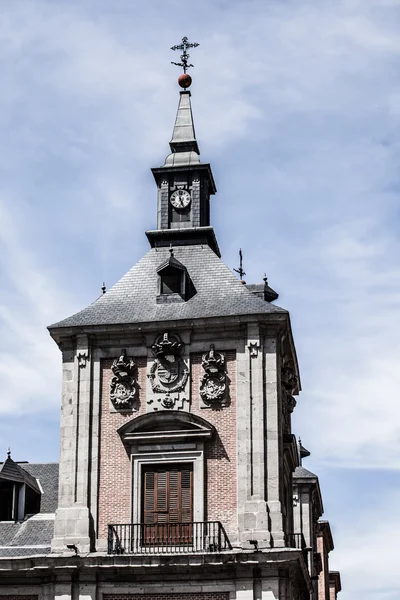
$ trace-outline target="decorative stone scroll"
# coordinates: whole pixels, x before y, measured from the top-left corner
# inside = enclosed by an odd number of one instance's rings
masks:
[[[176,336],[165,333],[159,336],[152,347],[152,351],[155,358],[148,375],[152,390],[152,395],[147,402],[150,408],[154,410],[163,409],[169,410],[173,409],[178,410],[183,409],[186,401],[188,401],[187,386],[189,375],[189,370],[182,357],[184,346]]]
[[[215,408],[222,408],[226,403],[226,398],[227,376],[225,366],[225,356],[220,352],[215,351],[214,345],[211,345],[209,352],[204,354],[202,358],[202,366],[205,372],[200,379],[200,396],[204,404],[204,408],[208,407]]]
[[[137,402],[137,369],[135,361],[126,355],[126,350],[123,349],[120,357],[114,360],[111,368],[114,375],[110,383],[110,399],[116,409],[129,409],[134,411],[138,411]]]

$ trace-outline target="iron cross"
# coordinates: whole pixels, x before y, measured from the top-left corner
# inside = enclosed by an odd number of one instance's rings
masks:
[[[188,38],[186,36],[182,38],[182,43],[178,45],[174,45],[170,50],[182,50],[183,52],[180,57],[181,61],[180,63],[175,62],[171,61],[171,64],[182,67],[185,74],[189,67],[193,67],[193,65],[188,63],[190,56],[187,52],[187,49],[196,47],[200,44],[196,43],[192,43],[188,42]]]
[[[240,248],[239,252],[240,264],[239,269],[232,269],[239,274],[241,280],[243,280],[243,276],[246,275],[246,274],[243,269],[243,260],[242,251]]]

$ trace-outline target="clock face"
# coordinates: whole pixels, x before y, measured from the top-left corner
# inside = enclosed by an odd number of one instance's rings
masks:
[[[180,209],[184,208],[188,206],[191,200],[191,198],[190,193],[186,190],[185,190],[179,189],[181,190],[177,190],[171,194],[170,201],[173,206],[178,209]]]

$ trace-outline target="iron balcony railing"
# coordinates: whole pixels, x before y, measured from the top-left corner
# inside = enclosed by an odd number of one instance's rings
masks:
[[[304,551],[306,550],[306,544],[305,539],[303,533],[287,533],[286,536],[286,546],[292,548],[300,549]]]
[[[169,554],[219,552],[233,549],[224,528],[219,521],[214,522],[203,522],[152,524],[113,524],[108,526],[108,554]]]

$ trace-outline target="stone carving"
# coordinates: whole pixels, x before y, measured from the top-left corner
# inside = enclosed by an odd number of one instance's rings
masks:
[[[260,347],[260,346],[258,342],[250,342],[248,346],[251,359],[252,358],[257,358]]]
[[[209,352],[204,354],[202,358],[202,365],[205,372],[200,381],[200,395],[205,405],[213,407],[221,407],[226,397],[226,389],[227,377],[225,367],[225,358],[223,354],[215,351],[214,345],[211,345]]]
[[[298,382],[293,363],[286,358],[283,358],[282,362],[281,375],[282,397],[282,402],[284,433],[290,433],[291,427],[290,416],[297,404],[293,394],[296,388]]]
[[[125,348],[120,357],[114,360],[111,368],[114,375],[110,383],[110,398],[113,404],[116,409],[125,409],[138,410],[134,405],[137,394],[137,389],[136,372],[137,370],[135,361],[131,358],[127,357]]]
[[[78,352],[77,355],[78,364],[80,368],[85,368],[89,357],[88,352],[82,351],[83,352]]]
[[[156,339],[152,349],[155,359],[148,375],[151,385],[153,393],[158,395],[156,397],[149,400],[147,404],[154,404],[153,408],[157,410],[157,402],[163,409],[182,409],[186,398],[181,395],[185,390],[189,375],[189,371],[182,357],[183,349],[183,345],[176,336],[170,336],[167,332]]]

